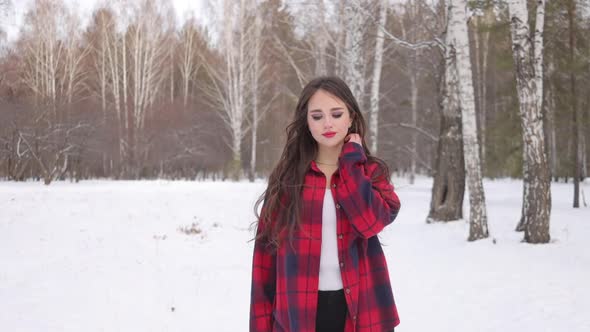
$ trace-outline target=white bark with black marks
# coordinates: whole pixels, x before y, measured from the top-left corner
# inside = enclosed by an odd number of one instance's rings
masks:
[[[458,89],[458,81],[456,65],[456,52],[454,52],[454,41],[452,33],[447,33],[446,38],[444,76],[441,89],[441,118],[440,131],[437,151],[430,209],[427,219],[427,223],[453,221],[463,219],[462,211],[465,187],[465,171],[462,130],[462,120]]]
[[[385,27],[386,23],[388,4],[388,0],[380,0],[380,11],[376,39],[374,62],[373,72],[371,84],[370,112],[369,121],[369,134],[371,147],[370,149],[373,154],[377,154],[378,144],[378,132],[379,110],[379,98],[381,74],[382,70],[383,57],[384,31],[381,27]]]
[[[508,5],[511,25],[512,47],[516,73],[517,92],[523,137],[523,206],[521,220],[517,228],[525,231],[524,241],[531,243],[548,243],[550,239],[549,229],[551,205],[550,178],[545,142],[542,111],[543,89],[543,37],[545,0],[536,1],[536,16],[533,34],[529,30],[527,0],[509,0]]]
[[[468,240],[472,241],[489,237],[484,190],[483,189],[477,130],[474,93],[467,25],[466,0],[449,0],[447,32],[452,40],[450,52],[455,52],[456,60],[456,71],[458,82],[459,101],[462,112],[463,140],[464,151],[470,202],[470,214],[469,221],[470,227]]]
[[[365,53],[363,49],[363,37],[365,17],[361,9],[362,3],[356,0],[349,0],[347,5],[344,10],[345,18],[345,26],[346,30],[344,64],[345,72],[344,79],[350,88],[359,105],[360,109],[364,112],[365,82],[364,69]]]

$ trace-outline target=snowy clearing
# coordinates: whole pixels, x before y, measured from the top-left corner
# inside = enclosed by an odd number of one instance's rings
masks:
[[[253,243],[248,241],[254,235],[248,228],[253,219],[253,203],[264,188],[265,182],[248,183],[143,181],[138,182],[86,181],[76,184],[63,182],[45,186],[39,183],[0,183],[0,326],[3,331],[17,332],[170,331],[239,332],[248,330],[251,258]],[[520,216],[522,183],[515,180],[485,181],[491,239],[467,243],[468,225],[463,221],[446,224],[426,225],[432,179],[424,178],[409,186],[404,180],[394,181],[403,206],[397,220],[382,233],[381,238],[388,261],[395,296],[402,321],[396,332],[551,331],[590,331],[590,249],[590,208],[571,209],[573,184],[554,183],[552,187],[553,205],[551,224],[552,243],[547,245],[529,245],[520,242],[522,234],[513,231]],[[586,182],[582,187],[589,202],[590,183]]]

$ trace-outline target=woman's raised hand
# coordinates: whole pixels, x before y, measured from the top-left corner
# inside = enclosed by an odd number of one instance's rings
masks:
[[[362,146],[362,141],[360,135],[357,133],[352,133],[348,135],[347,135],[344,140],[345,143],[351,141],[349,142],[353,142],[357,143]]]

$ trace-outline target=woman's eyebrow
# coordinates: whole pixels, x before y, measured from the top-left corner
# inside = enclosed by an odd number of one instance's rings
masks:
[[[331,108],[330,111],[333,111],[342,110],[345,108],[341,107],[333,107],[335,108]],[[310,113],[315,112],[321,113],[322,112],[321,109],[314,109],[309,111]]]

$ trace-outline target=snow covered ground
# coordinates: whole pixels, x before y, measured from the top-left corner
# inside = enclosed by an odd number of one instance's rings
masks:
[[[0,330],[11,332],[177,331],[234,332],[247,331],[252,247],[249,225],[254,220],[252,204],[264,188],[264,182],[250,183],[141,181],[137,182],[87,181],[76,184],[54,183],[48,187],[38,183],[0,183]],[[520,214],[522,183],[514,180],[486,181],[485,185],[491,238],[473,243],[466,242],[468,226],[464,221],[443,225],[427,225],[424,221],[428,213],[431,179],[421,179],[413,186],[402,180],[394,181],[403,206],[396,221],[383,232],[382,237],[402,323],[395,332],[552,331],[590,331],[590,208],[571,209],[572,184],[552,184],[553,206],[551,225],[552,244],[530,245],[520,242],[522,235],[513,231]],[[198,234],[185,235],[179,228],[190,228],[193,223],[202,231]],[[590,185],[582,186],[590,202]]]

